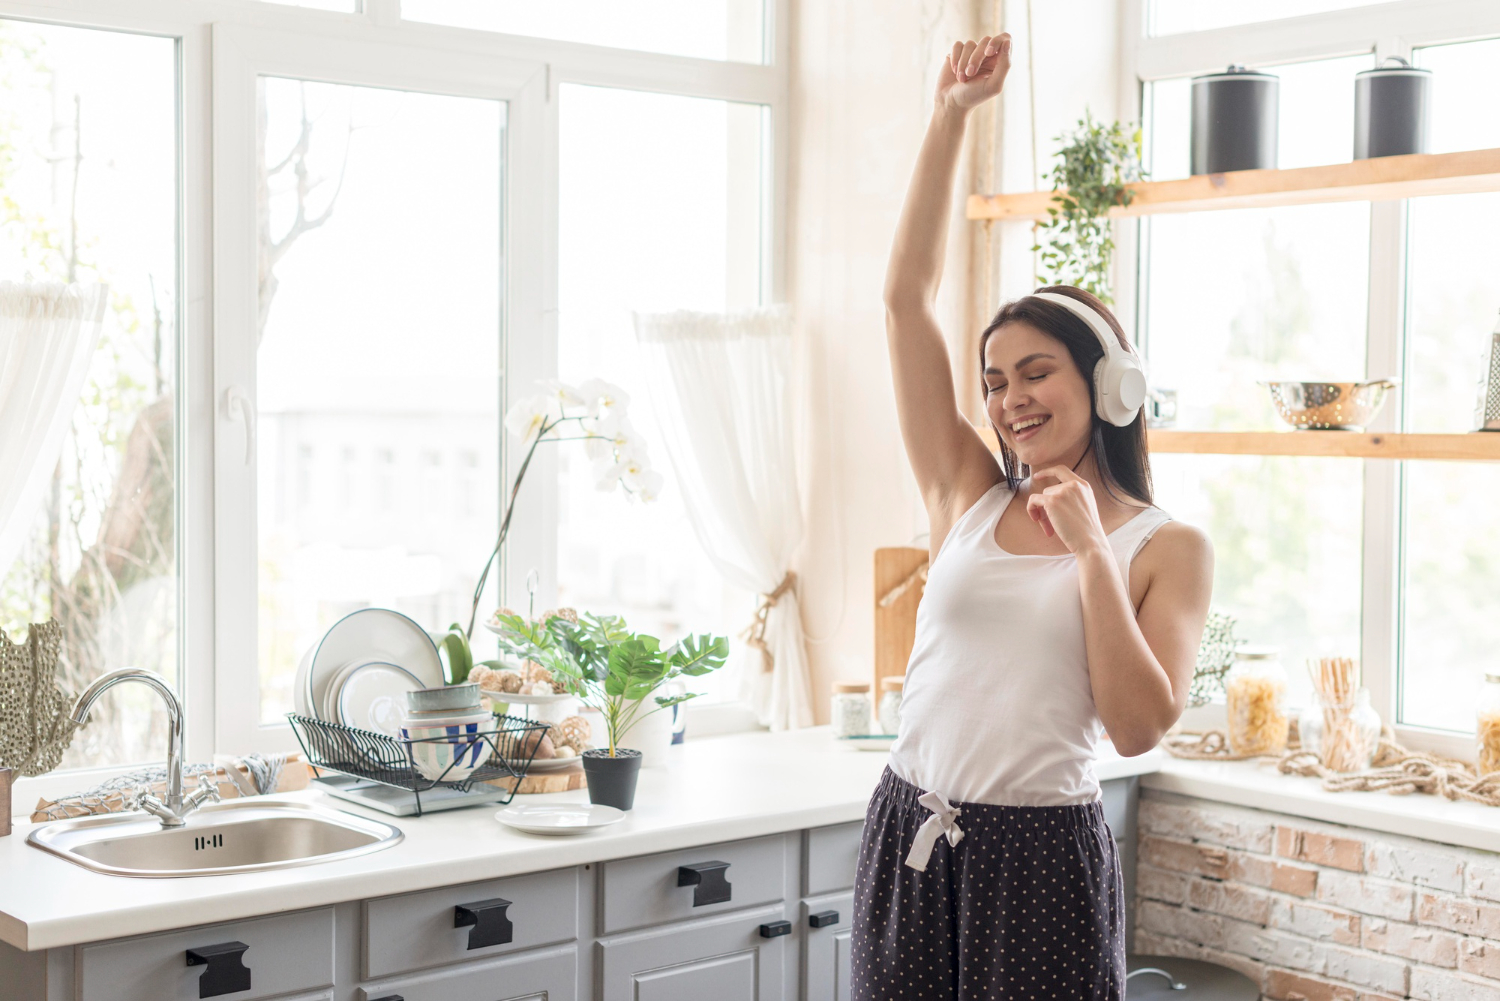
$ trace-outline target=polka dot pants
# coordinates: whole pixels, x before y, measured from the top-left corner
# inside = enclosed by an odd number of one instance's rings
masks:
[[[1116,846],[1099,802],[1073,806],[1024,807],[961,803],[956,823],[965,833],[956,846],[939,837],[924,873],[904,864],[915,834],[931,812],[917,802],[922,791],[886,770],[868,808],[857,868],[852,939],[852,996],[855,1001],[980,1001],[984,999],[1078,999],[1119,1001],[1125,997],[1124,889]]]

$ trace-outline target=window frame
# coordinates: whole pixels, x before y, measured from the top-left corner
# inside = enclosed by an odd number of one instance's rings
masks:
[[[239,709],[253,680],[258,707],[258,670],[245,671],[244,649],[255,649],[255,604],[221,579],[227,554],[254,537],[253,478],[244,474],[245,427],[224,412],[222,392],[244,375],[244,354],[234,361],[224,340],[247,281],[254,288],[254,253],[228,243],[254,205],[232,203],[222,185],[241,181],[253,162],[230,163],[227,157],[253,155],[253,112],[229,100],[218,74],[246,39],[281,38],[300,50],[282,58],[302,76],[358,83],[414,89],[486,97],[510,86],[506,165],[507,307],[502,317],[505,374],[500,403],[557,372],[558,172],[558,92],[565,82],[764,105],[769,112],[761,277],[762,301],[777,299],[785,288],[786,181],[788,174],[789,0],[764,0],[764,64],[750,64],[636,51],[401,20],[400,0],[362,0],[353,14],[250,0],[114,0],[0,0],[0,17],[175,38],[178,62],[179,401],[178,405],[179,659],[187,760],[208,761],[214,753],[283,750],[295,747],[288,726],[264,728]],[[526,568],[537,566],[548,581],[556,562],[556,466],[540,454],[517,515],[534,519],[541,531],[516,537],[500,577],[510,594],[522,593]],[[317,71],[322,51],[403,51],[421,67],[389,69],[358,79]],[[56,772],[17,783],[17,798],[64,793],[141,765]],[[728,704],[695,711],[695,731],[703,733],[754,725],[747,706]],[[518,326],[515,299],[534,288],[526,334]],[[497,84],[496,69],[532,67],[521,94],[513,75]],[[508,484],[517,458],[502,436],[502,476]],[[276,55],[252,51],[255,70],[273,65]],[[518,235],[540,249],[534,257],[516,254]]]
[[[1152,37],[1147,33],[1149,0],[1122,0],[1121,22],[1129,32],[1121,47],[1119,111],[1126,120],[1141,121],[1145,83],[1217,71],[1231,63],[1258,66],[1373,52],[1377,63],[1391,55],[1409,59],[1418,47],[1500,37],[1500,9],[1481,0],[1406,0],[1216,29]],[[1363,468],[1361,635],[1362,681],[1370,691],[1372,704],[1405,746],[1465,758],[1472,756],[1472,738],[1449,731],[1398,722],[1401,670],[1403,470],[1399,461],[1366,459]],[[1407,201],[1370,202],[1369,288],[1367,306],[1366,371],[1405,374],[1407,326]],[[1114,276],[1124,314],[1131,317],[1140,342],[1149,339],[1145,318],[1146,227],[1135,220],[1121,220],[1118,244],[1130,252],[1121,255]],[[1397,431],[1404,425],[1404,388],[1371,424],[1369,431]]]

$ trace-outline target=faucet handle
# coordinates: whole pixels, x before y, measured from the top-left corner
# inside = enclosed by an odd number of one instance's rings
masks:
[[[209,773],[199,773],[198,778],[198,788],[187,795],[184,801],[184,814],[200,807],[205,801],[210,800],[217,803],[222,801],[218,786]]]

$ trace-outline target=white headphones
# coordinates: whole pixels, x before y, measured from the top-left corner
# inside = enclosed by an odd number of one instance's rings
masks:
[[[1121,428],[1135,421],[1146,399],[1147,385],[1143,365],[1137,356],[1123,346],[1102,315],[1085,304],[1069,296],[1048,292],[1038,292],[1033,297],[1062,305],[1087,323],[1103,347],[1104,355],[1095,366],[1093,374],[1097,414],[1103,420]]]

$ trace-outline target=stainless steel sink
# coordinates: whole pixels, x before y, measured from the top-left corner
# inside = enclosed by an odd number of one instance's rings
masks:
[[[204,807],[189,815],[181,827],[164,827],[156,817],[143,813],[105,815],[52,822],[32,830],[27,842],[86,868],[106,874],[139,877],[182,877],[262,871],[338,860],[375,852],[399,844],[404,834],[392,825],[306,803],[265,803],[247,798]]]

